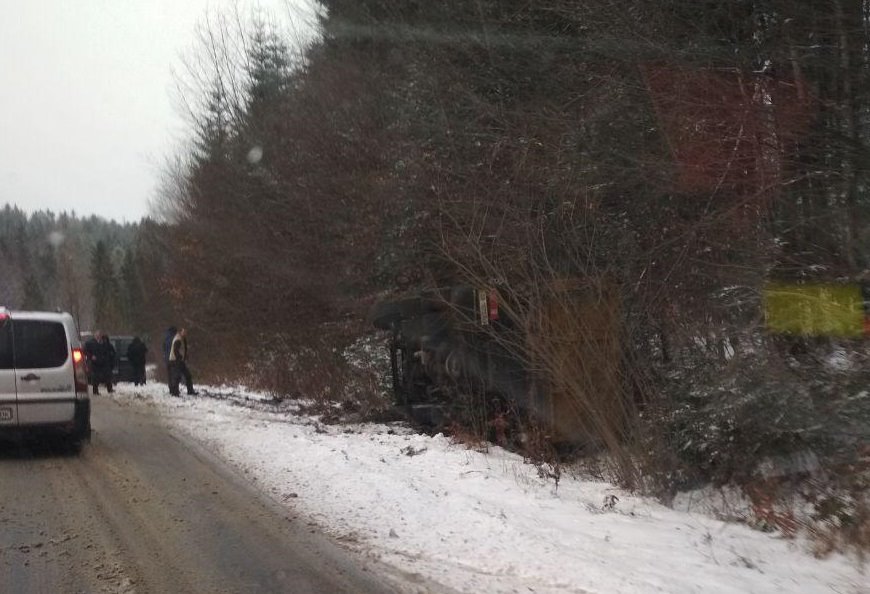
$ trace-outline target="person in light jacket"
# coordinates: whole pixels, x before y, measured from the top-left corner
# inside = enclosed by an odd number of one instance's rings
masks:
[[[162,347],[163,361],[166,371],[167,383],[171,385],[172,372],[170,367],[169,360],[170,353],[173,340],[178,331],[177,327],[173,325],[168,327],[165,333]]]
[[[193,387],[192,377],[187,366],[188,352],[188,347],[186,338],[187,333],[185,328],[180,328],[172,340],[169,352],[169,386],[171,395],[176,396],[180,395],[179,388],[180,380],[184,377],[188,395],[193,395],[197,394]]]

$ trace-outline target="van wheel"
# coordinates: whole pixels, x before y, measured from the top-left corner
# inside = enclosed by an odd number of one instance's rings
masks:
[[[91,434],[90,411],[90,400],[77,401],[75,411],[75,428],[72,436],[72,440],[80,442],[87,440],[90,441]]]

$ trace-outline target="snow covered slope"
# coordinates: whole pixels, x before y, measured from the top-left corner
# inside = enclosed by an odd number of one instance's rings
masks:
[[[321,425],[316,418],[299,415],[295,404],[272,405],[267,396],[238,389],[213,388],[200,397],[170,398],[165,385],[153,384],[141,389],[122,385],[113,397],[132,406],[156,407],[170,424],[196,439],[233,465],[270,496],[299,516],[310,518],[351,549],[375,557],[403,572],[460,592],[617,593],[767,593],[778,592],[870,593],[870,580],[848,558],[815,559],[805,551],[806,543],[785,540],[740,525],[725,523],[703,515],[671,510],[653,501],[632,496],[606,483],[563,477],[557,487],[519,457],[494,446],[486,453],[472,451],[442,436],[430,437],[416,434],[400,425]]]

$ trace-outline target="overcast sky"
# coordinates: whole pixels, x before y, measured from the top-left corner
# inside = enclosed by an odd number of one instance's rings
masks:
[[[254,4],[277,12],[283,19],[289,12],[284,0],[129,0],[0,0],[3,16],[0,20],[0,204],[13,203],[29,211],[45,209],[100,215],[118,220],[135,221],[147,214],[148,202],[157,188],[160,164],[180,146],[185,135],[184,123],[174,104],[172,69],[180,69],[181,58],[194,46],[196,24],[204,21],[207,13],[227,9],[235,4],[247,13]],[[291,0],[304,8],[293,8],[296,19],[311,18],[306,0]]]

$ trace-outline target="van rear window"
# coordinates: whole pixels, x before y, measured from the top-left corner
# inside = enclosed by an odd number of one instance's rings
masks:
[[[12,369],[14,365],[12,347],[12,337],[11,324],[8,318],[0,319],[0,369]]]
[[[14,320],[13,325],[14,355],[14,366],[19,369],[44,368],[52,368],[62,366],[70,355],[64,327],[62,323],[32,320]]]

